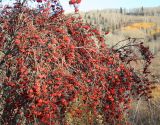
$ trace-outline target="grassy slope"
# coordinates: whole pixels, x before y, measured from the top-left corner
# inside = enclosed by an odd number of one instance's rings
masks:
[[[115,44],[115,43],[128,37],[131,37],[144,38],[145,44],[149,46],[155,57],[152,62],[152,64],[150,67],[151,70],[156,79],[155,81],[157,86],[157,88],[153,90],[152,94],[154,97],[151,101],[147,103],[141,100],[133,102],[133,110],[131,110],[131,114],[130,121],[131,121],[133,125],[160,125],[160,36],[158,32],[155,39],[152,33],[150,32],[154,31],[157,27],[157,29],[160,29],[160,16],[138,16],[124,15],[119,13],[111,12],[107,10],[104,10],[100,11],[91,11],[83,14],[84,17],[86,22],[99,26],[100,29],[106,31],[104,30],[110,31],[110,33],[107,37],[107,41],[106,41],[110,46]],[[125,27],[135,25],[135,23],[141,23],[143,26],[148,28],[144,28],[130,29],[124,30]],[[150,13],[149,9],[146,12]],[[154,10],[154,8],[151,9]]]

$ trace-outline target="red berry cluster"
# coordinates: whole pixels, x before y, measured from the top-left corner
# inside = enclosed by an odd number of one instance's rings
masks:
[[[117,49],[113,47],[109,48],[105,43],[104,34],[103,34],[92,26],[83,22],[80,16],[59,14],[49,18],[44,13],[36,15],[33,11],[26,8],[21,8],[21,12],[12,8],[16,11],[12,11],[6,15],[1,16],[0,24],[1,28],[0,37],[0,50],[5,54],[0,59],[0,68],[3,73],[3,77],[0,81],[2,85],[1,90],[3,91],[1,97],[1,104],[3,108],[2,113],[0,116],[2,120],[0,122],[7,125],[14,124],[44,124],[48,125],[61,124],[67,124],[65,118],[66,112],[71,110],[72,104],[79,100],[80,100],[83,105],[87,110],[82,112],[91,112],[95,115],[103,115],[104,123],[117,124],[123,123],[124,114],[130,107],[131,100],[143,95],[145,97],[149,98],[148,94],[151,90],[150,83],[146,74],[146,72],[138,73],[130,66],[130,62],[135,61],[134,56],[130,56],[127,62],[128,58],[124,56],[126,51],[132,53],[130,46]],[[140,43],[132,47],[138,47],[145,60],[149,64],[152,57],[150,52]],[[80,110],[75,110],[79,118],[82,114]]]

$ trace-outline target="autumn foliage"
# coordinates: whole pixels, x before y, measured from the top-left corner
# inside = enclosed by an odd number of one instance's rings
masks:
[[[148,67],[153,57],[148,48],[142,45],[144,44],[135,39],[128,39],[129,43],[118,48],[118,44],[112,47],[108,47],[105,43],[105,34],[97,30],[94,26],[84,23],[83,20],[79,14],[67,15],[60,13],[49,17],[47,12],[43,13],[35,13],[35,11],[25,7],[21,6],[17,8],[11,8],[12,11],[7,12],[7,8],[5,8],[0,17],[0,51],[3,53],[0,58],[0,68],[2,72],[0,81],[1,85],[1,100],[0,104],[2,108],[0,115],[1,120],[0,123],[4,125],[9,125],[13,124],[17,125],[28,124],[40,125],[69,124],[66,119],[66,113],[70,114],[73,118],[77,117],[81,118],[83,114],[90,112],[94,116],[93,119],[89,119],[90,124],[93,124],[95,116],[101,115],[103,119],[103,124],[127,124],[124,118],[124,114],[129,110],[132,99],[136,99],[142,96],[144,100],[149,100],[152,86],[149,79],[150,72],[148,71]],[[131,62],[140,60],[139,59],[143,60],[144,68],[142,72],[138,72],[132,67]],[[76,108],[72,108],[77,102],[78,104]]]

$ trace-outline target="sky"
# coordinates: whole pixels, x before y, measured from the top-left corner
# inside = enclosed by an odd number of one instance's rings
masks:
[[[114,8],[118,8],[122,7],[127,9],[131,8],[142,7],[142,6],[147,7],[152,7],[159,6],[160,4],[160,0],[82,0],[82,4],[81,2],[79,9],[84,11],[96,9],[101,9]],[[62,4],[66,5],[68,1],[66,0],[62,0]],[[71,9],[67,6],[64,8],[69,9],[67,8]]]
[[[87,11],[97,9],[101,10],[99,9],[115,8],[120,8],[120,7],[128,9],[133,8],[140,7],[144,6],[142,7],[151,7],[160,6],[160,0],[82,0],[81,4],[79,5],[79,9],[82,11]],[[73,11],[73,7],[68,4],[68,1],[70,0],[60,0],[61,4],[62,4],[64,9],[68,12]],[[15,1],[13,0],[1,0],[4,2],[2,3],[7,3],[11,1]]]

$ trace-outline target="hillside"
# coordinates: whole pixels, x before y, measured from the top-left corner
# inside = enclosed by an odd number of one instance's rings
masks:
[[[133,103],[133,110],[131,110],[131,112],[134,117],[129,119],[134,123],[132,124],[145,125],[151,125],[151,124],[155,125],[159,125],[160,121],[160,111],[158,107],[159,107],[160,103],[160,97],[159,99],[160,93],[159,91],[160,87],[160,75],[159,71],[160,67],[160,18],[160,7],[156,7],[152,8],[143,8],[143,14],[142,12],[142,8],[138,8],[130,10],[113,9],[112,11],[111,9],[92,11],[81,14],[83,15],[85,19],[84,21],[90,24],[98,26],[101,30],[105,32],[109,32],[106,37],[106,43],[110,46],[111,46],[117,43],[117,42],[130,37],[137,38],[143,38],[143,42],[148,46],[154,55],[155,58],[152,60],[152,64],[150,68],[155,79],[155,84],[156,82],[157,88],[153,91],[152,96],[153,94],[154,99],[147,104],[141,100],[136,101],[136,99]],[[139,67],[140,63],[136,64],[135,63],[135,67]]]
[[[109,44],[113,44],[120,40],[125,39],[129,37],[140,38],[144,38],[146,44],[150,46],[151,46],[152,51],[153,53],[157,53],[160,49],[160,16],[155,16],[159,14],[160,8],[160,7],[156,7],[154,8],[147,8],[143,9],[146,14],[144,15],[129,15],[126,13],[122,13],[119,8],[119,11],[118,9],[108,10],[109,9],[104,10],[100,10],[90,11],[82,14],[85,19],[84,21],[90,24],[92,24],[98,27],[103,31],[108,32],[109,32],[108,39]],[[132,9],[132,12],[130,9],[130,13],[133,12],[138,9]],[[153,16],[150,15],[151,12]],[[109,42],[112,41],[112,43]]]

